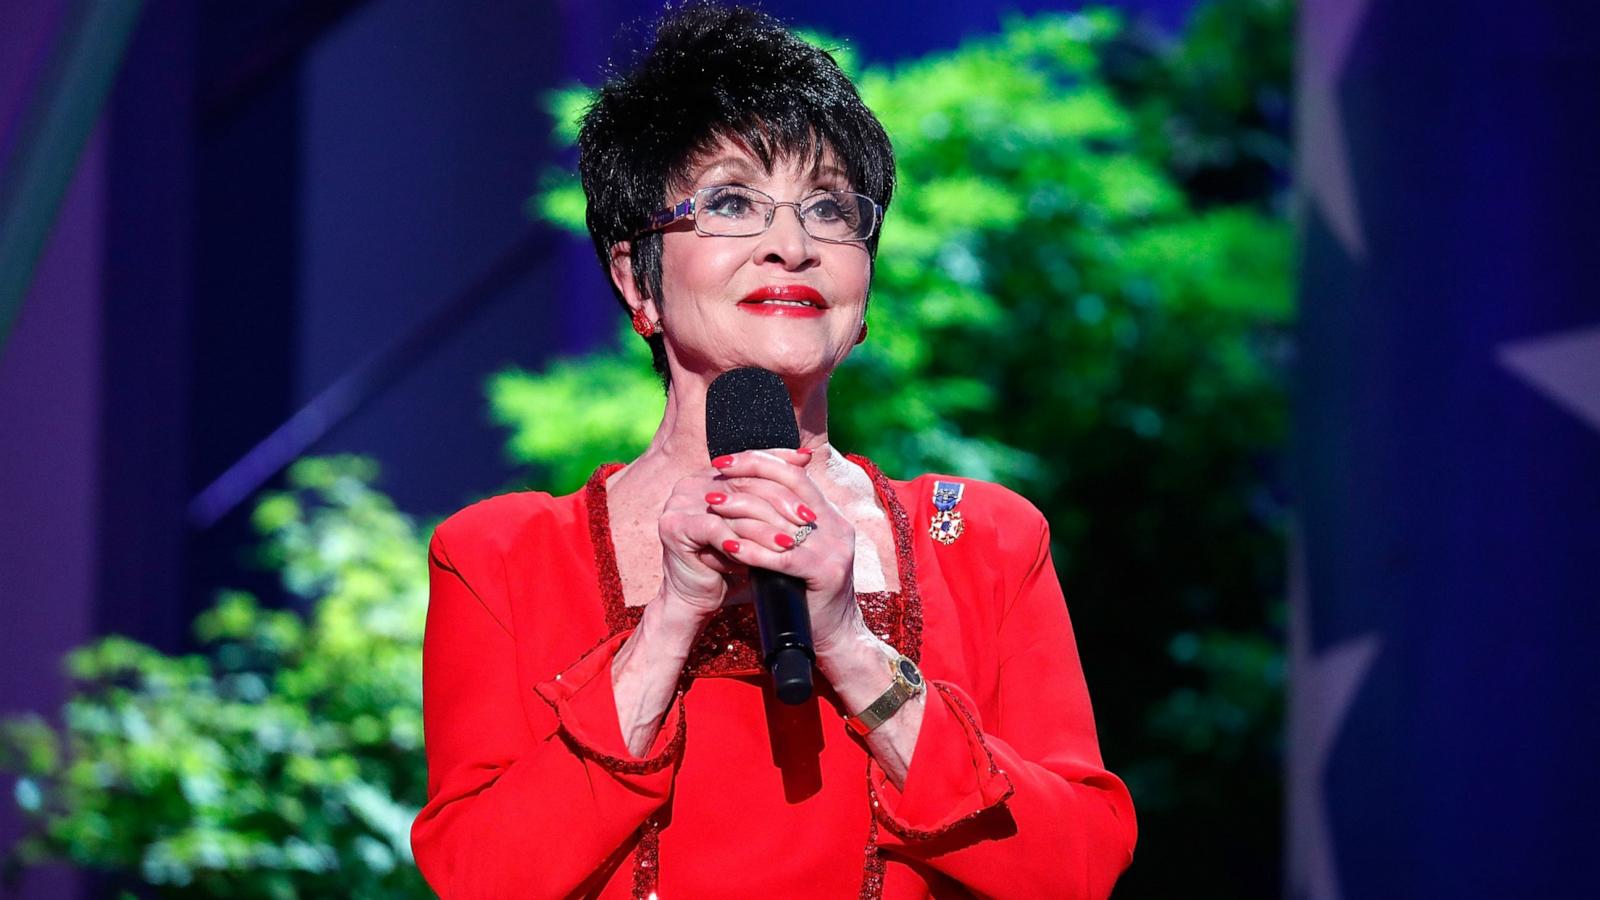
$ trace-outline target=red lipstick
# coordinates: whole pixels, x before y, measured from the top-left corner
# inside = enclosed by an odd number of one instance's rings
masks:
[[[765,286],[754,290],[739,302],[740,308],[757,315],[762,315],[795,318],[813,318],[821,316],[827,307],[827,303],[819,292],[808,286],[796,284]]]

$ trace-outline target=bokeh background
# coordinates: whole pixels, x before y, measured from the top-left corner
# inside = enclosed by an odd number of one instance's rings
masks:
[[[1600,595],[1600,313],[1591,211],[1600,206],[1600,16],[1580,2],[1404,4],[1383,0],[1110,0],[1099,4],[767,2],[763,5],[836,52],[895,140],[902,184],[884,228],[867,341],[834,382],[834,441],[903,478],[932,469],[999,480],[1046,510],[1109,765],[1132,787],[1142,834],[1117,897],[1566,897],[1595,882],[1593,805],[1600,800]],[[626,59],[660,6],[638,0],[450,4],[428,0],[233,3],[0,0],[0,773],[0,888],[22,896],[425,896],[405,836],[423,794],[419,675],[427,534],[442,516],[507,489],[574,490],[598,463],[636,454],[656,424],[661,392],[596,267],[572,170],[573,119],[606,58]]]

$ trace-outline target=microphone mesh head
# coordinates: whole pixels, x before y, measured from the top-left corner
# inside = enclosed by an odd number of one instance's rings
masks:
[[[708,390],[706,406],[706,430],[708,449],[711,458],[753,449],[798,448],[800,437],[792,403],[786,387],[778,375],[755,366],[727,371],[714,380]]]

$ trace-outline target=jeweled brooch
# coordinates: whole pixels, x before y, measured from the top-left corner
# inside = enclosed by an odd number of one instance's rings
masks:
[[[936,511],[930,521],[930,536],[935,540],[947,545],[952,544],[960,537],[964,530],[962,515],[956,508],[963,496],[964,484],[956,482],[936,481],[933,493],[933,501]]]

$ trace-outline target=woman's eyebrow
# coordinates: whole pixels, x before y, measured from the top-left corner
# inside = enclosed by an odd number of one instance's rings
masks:
[[[854,189],[847,172],[838,166],[827,165],[814,167],[809,176],[812,186],[811,191]]]
[[[724,156],[716,159],[698,168],[692,183],[699,184],[705,180],[710,174],[720,169],[724,171],[727,176],[739,179],[749,179],[755,172],[745,159],[735,156]]]
[[[746,184],[760,177],[760,171],[746,156],[726,155],[711,160],[695,168],[693,176],[689,182],[690,189],[702,187],[713,181],[719,183],[729,180]],[[837,190],[850,187],[848,173],[841,167],[832,164],[813,167],[808,177],[813,186],[807,191],[808,195],[818,191]]]

